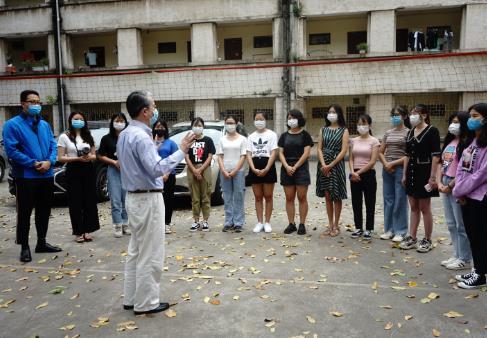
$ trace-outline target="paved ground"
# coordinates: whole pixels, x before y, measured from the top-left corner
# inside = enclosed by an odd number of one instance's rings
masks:
[[[18,262],[19,247],[14,244],[15,226],[15,200],[8,195],[6,183],[1,183],[0,191],[0,337],[72,337],[78,335],[89,337],[161,336],[166,337],[366,337],[487,337],[487,289],[472,291],[456,290],[451,279],[455,274],[439,266],[440,260],[447,258],[451,250],[439,198],[434,201],[435,227],[434,235],[436,248],[428,254],[420,254],[414,251],[403,252],[376,238],[370,243],[349,239],[348,232],[337,238],[319,238],[326,216],[324,203],[314,196],[314,188],[309,191],[310,205],[308,236],[282,235],[286,223],[283,194],[280,186],[276,186],[275,199],[274,233],[254,235],[251,231],[255,218],[252,194],[249,189],[246,196],[247,227],[242,234],[222,233],[223,207],[214,208],[211,220],[212,232],[192,234],[188,232],[190,213],[187,207],[175,213],[176,232],[166,238],[166,270],[162,279],[162,299],[175,304],[170,312],[149,317],[136,317],[129,311],[122,310],[123,263],[128,238],[114,239],[111,232],[108,203],[99,205],[102,228],[95,236],[95,242],[80,245],[73,242],[67,209],[61,203],[53,210],[49,234],[50,242],[63,246],[64,250],[60,255],[34,254],[32,264],[23,265]],[[343,226],[350,224],[352,219],[351,205],[348,200],[344,207]],[[376,225],[379,233],[382,227],[382,201],[378,198]],[[35,244],[35,229],[31,237],[31,247]]]

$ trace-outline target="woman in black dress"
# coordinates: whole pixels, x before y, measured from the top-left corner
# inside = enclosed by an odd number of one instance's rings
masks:
[[[425,105],[419,104],[410,112],[410,121],[413,128],[408,132],[406,143],[406,159],[404,163],[404,167],[403,184],[405,185],[411,209],[410,224],[410,234],[400,243],[399,247],[406,250],[416,248],[418,252],[428,252],[433,248],[431,238],[433,227],[433,220],[431,210],[431,197],[438,197],[439,195],[437,188],[436,175],[441,156],[440,138],[438,129],[430,125],[429,113]],[[418,244],[417,237],[417,231],[422,213],[425,230],[425,237]]]

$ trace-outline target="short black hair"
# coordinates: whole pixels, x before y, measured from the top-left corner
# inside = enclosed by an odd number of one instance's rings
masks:
[[[169,137],[169,132],[167,123],[163,118],[159,118],[154,125],[152,130],[153,134],[156,129],[157,126],[161,125],[164,129],[164,134],[163,136],[166,141]]]
[[[191,127],[192,127],[196,124],[194,123],[200,122],[204,128],[204,120],[200,117],[196,117],[192,119],[191,123]]]
[[[109,134],[113,136],[116,136],[116,131],[114,127],[114,121],[119,118],[122,118],[127,126],[128,124],[128,122],[126,116],[121,112],[119,112],[112,115],[109,126]]]
[[[152,95],[147,91],[135,91],[130,93],[126,101],[126,106],[130,117],[134,119],[137,118],[141,110],[150,106],[150,102],[149,97]]]
[[[25,90],[21,92],[20,97],[20,101],[22,102],[26,102],[29,95],[33,94],[38,96],[40,97],[39,93],[37,91],[33,90]]]
[[[371,127],[370,127],[372,124],[372,119],[370,115],[366,113],[364,113],[360,115],[357,120],[359,122],[366,122],[369,126],[369,134],[372,135]]]
[[[228,119],[233,119],[235,122],[236,125],[239,121],[232,115],[227,115],[226,117],[225,115],[224,122],[226,123]]]
[[[266,121],[268,120],[269,116],[268,112],[265,110],[257,110],[259,109],[255,110],[253,116],[254,118],[254,120],[257,115],[262,115]]]
[[[300,127],[304,127],[306,123],[306,119],[305,119],[303,114],[300,110],[296,109],[291,109],[288,114],[288,116],[290,116],[298,120],[298,126]]]
[[[483,116],[484,120],[484,123],[480,130],[480,134],[477,138],[477,145],[482,148],[487,146],[487,103],[479,103],[472,105],[468,110],[469,114],[472,110],[474,110]]]

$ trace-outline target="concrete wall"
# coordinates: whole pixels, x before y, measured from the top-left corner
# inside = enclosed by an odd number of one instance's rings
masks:
[[[249,25],[233,25],[217,26],[218,53],[218,57],[223,60],[225,59],[224,48],[224,39],[229,38],[242,38],[242,60],[250,62],[267,61],[273,61],[273,47],[265,48],[254,48],[253,41],[254,36],[273,36],[273,30],[272,23],[271,21],[267,23],[261,23]]]
[[[161,30],[146,30],[141,33],[142,37],[143,55],[144,64],[180,64],[187,63],[187,41],[191,41],[191,30],[188,28],[181,28],[183,29]],[[162,43],[164,42],[176,42],[176,53],[172,53],[158,54],[158,43]]]
[[[51,30],[51,9],[48,7],[44,7],[40,8],[32,8],[21,10],[16,10],[12,11],[8,10],[0,10],[0,37],[10,37],[26,35],[38,35],[39,33],[44,34]]]
[[[487,48],[487,19],[486,21],[487,13],[487,5],[484,0],[482,4],[471,4],[466,6],[463,13],[464,21],[462,27],[462,36],[464,37],[464,41],[462,41],[462,48],[468,49]]]
[[[116,67],[118,64],[117,54],[112,52],[117,46],[117,39],[115,31],[110,33],[104,33],[93,35],[71,35],[71,42],[74,65],[75,68],[80,67],[86,67],[84,59],[84,52],[89,50],[90,47],[105,47],[105,61],[106,67]]]

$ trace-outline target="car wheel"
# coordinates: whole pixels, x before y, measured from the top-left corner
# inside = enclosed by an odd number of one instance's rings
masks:
[[[96,182],[96,189],[98,200],[103,202],[109,200],[108,186],[107,177],[107,167],[104,166],[99,169],[97,173]]]
[[[224,204],[223,197],[220,180],[220,174],[218,174],[218,177],[215,185],[215,189],[211,197],[211,204],[212,206],[216,206]]]
[[[0,182],[2,182],[4,178],[5,174],[5,163],[2,161],[0,161]]]

